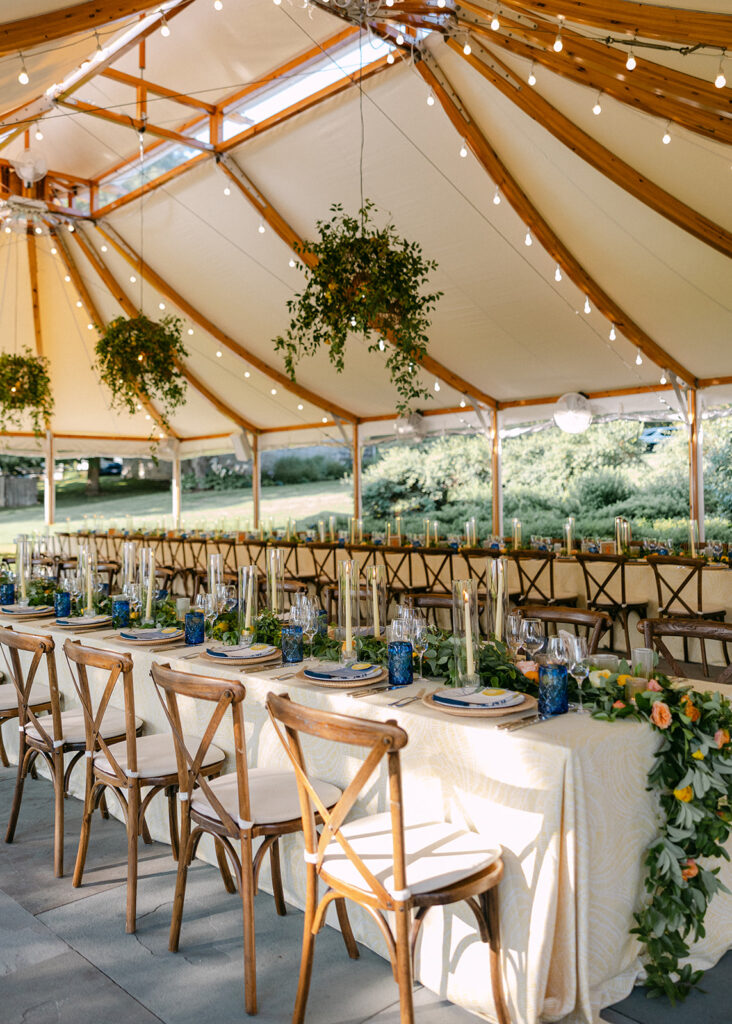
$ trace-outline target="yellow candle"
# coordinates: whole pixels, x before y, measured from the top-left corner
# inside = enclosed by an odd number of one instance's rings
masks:
[[[373,611],[374,633],[374,637],[380,637],[379,605],[378,594],[378,584],[376,570],[374,569],[372,581],[373,601]]]
[[[86,571],[86,591],[87,595],[86,608],[86,614],[89,615],[93,614],[92,587],[91,556],[91,550],[87,548]]]
[[[470,594],[468,590],[463,591],[464,610],[466,649],[466,669],[469,676],[474,675],[474,659],[473,650],[472,627],[470,604]]]
[[[439,538],[438,537],[438,525],[435,521],[434,526],[434,543],[437,547]]]
[[[397,516],[395,520],[395,530],[397,538],[397,544],[401,547],[401,517]]]
[[[25,546],[27,542],[18,544],[18,558],[19,564],[18,569],[21,593],[21,598],[24,602],[27,598],[27,584],[25,570]]]
[[[391,541],[391,524],[389,521],[387,524],[386,545],[390,547]]]
[[[504,583],[504,567],[501,559],[498,559],[496,564],[498,580],[497,589],[495,627],[495,635],[497,640],[501,640],[503,629],[503,605]]]
[[[346,624],[346,636],[345,640],[347,657],[352,656],[353,644],[351,602],[351,566],[347,562],[344,567],[345,579],[345,602]]]
[[[359,517],[358,522],[359,544],[363,544],[363,520]]]
[[[425,547],[429,547],[430,541],[430,522],[428,518],[424,518],[424,541]]]
[[[250,570],[248,578],[246,601],[245,628],[247,632],[251,630],[252,618],[253,589],[254,567],[250,565]]]
[[[151,551],[150,556],[148,585],[146,601],[145,620],[148,621],[152,618],[152,601],[153,591],[155,584],[155,556],[154,551]]]
[[[355,542],[355,522],[353,516],[350,519],[350,542],[352,546]]]

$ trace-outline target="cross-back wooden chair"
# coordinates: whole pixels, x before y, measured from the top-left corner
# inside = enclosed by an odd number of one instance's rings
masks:
[[[650,554],[645,557],[653,570],[658,596],[658,615],[662,618],[687,618],[718,621],[725,621],[725,608],[705,609],[703,605],[703,569],[706,564],[705,559],[681,556]],[[708,669],[705,642],[703,637],[700,641],[701,655],[705,673]],[[688,638],[683,638],[684,652],[684,660],[689,661]]]
[[[247,691],[240,682],[178,672],[168,664],[152,663],[151,675],[172,732],[176,751],[181,812],[181,835],[176,886],[168,949],[178,951],[188,869],[201,839],[206,833],[213,838],[222,875],[229,891],[235,891],[226,863],[227,856],[232,864],[242,902],[244,942],[245,1007],[248,1014],[257,1013],[254,899],[262,862],[269,852],[275,906],[279,915],[286,915],[279,859],[279,837],[302,830],[296,780],[289,770],[247,767],[243,703]],[[232,717],[235,770],[209,782],[201,768],[219,726],[227,715]],[[179,700],[182,696],[213,705],[203,737],[193,745],[182,732]],[[333,806],[341,796],[339,788],[315,779],[314,786],[325,807]],[[339,917],[347,948],[352,955],[358,955],[344,906],[340,908]],[[253,841],[261,837],[263,841],[254,856]]]
[[[315,936],[323,925],[329,904],[351,898],[375,920],[386,942],[394,975],[399,987],[401,1024],[414,1024],[412,991],[414,954],[422,922],[429,908],[465,901],[477,920],[480,939],[490,945],[490,967],[496,1015],[500,1024],[510,1024],[502,989],[497,888],[504,869],[499,850],[490,849],[480,835],[440,822],[406,825],[404,820],[399,752],[408,742],[407,733],[392,721],[382,723],[308,708],[292,702],[288,696],[267,695],[268,712],[296,772],[304,831],[307,890],[301,968],[292,1024],[303,1023],[312,969]],[[368,750],[359,769],[334,807],[325,807],[310,778],[301,743],[300,734]],[[385,758],[387,763],[389,811],[345,822],[359,797]],[[316,827],[316,811],[325,823],[320,835]],[[320,900],[318,892],[319,879],[328,887]],[[394,931],[388,924],[385,913],[394,913]]]
[[[555,591],[554,569],[555,553],[547,551],[517,550],[510,552],[510,557],[514,560],[519,578],[520,593],[516,598],[517,605],[528,604],[560,604],[564,606],[576,606],[579,597],[575,594]]]
[[[516,610],[526,618],[537,618],[548,624],[552,624],[556,627],[563,625],[572,625],[576,631],[582,628],[587,639],[589,653],[593,654],[597,652],[600,639],[612,626],[612,619],[607,612],[596,609],[582,609],[552,605],[525,605]]]
[[[451,548],[443,549],[435,549],[419,548],[414,555],[421,561],[426,584],[424,588],[425,592],[443,594],[450,592],[451,581],[454,577],[452,567],[454,553]]]
[[[164,792],[168,801],[170,836],[174,858],[178,856],[178,830],[176,800],[178,777],[176,754],[172,738],[167,734],[137,735],[143,723],[135,714],[133,663],[130,655],[81,646],[81,642],[68,639],[64,645],[64,651],[83,711],[86,742],[87,766],[83,817],[73,881],[74,887],[81,887],[90,835],[92,815],[106,789],[112,790],[120,805],[126,823],[128,856],[127,877],[126,932],[136,931],[136,916],[138,841],[141,835],[147,844],[151,841],[145,822],[145,815],[155,794]],[[125,725],[122,741],[108,742],[103,735],[104,721],[112,695],[120,680],[123,692]],[[218,747],[210,746],[202,770],[209,774],[219,774],[226,756]],[[90,686],[88,669],[96,669],[107,674],[101,690]],[[143,799],[142,791],[145,787],[149,789]]]
[[[391,604],[391,600],[401,601],[403,597],[411,594],[414,589],[412,580],[411,563],[413,548],[407,547],[384,546],[379,548],[379,553],[386,570],[387,606]]]
[[[18,768],[15,789],[5,839],[7,843],[13,842],[23,795],[25,780],[39,756],[47,763],[54,790],[55,807],[54,830],[54,871],[57,878],[63,875],[64,800],[68,792],[71,772],[85,751],[85,735],[83,715],[78,709],[62,711],[58,687],[54,640],[50,637],[13,632],[11,627],[0,628],[0,640],[4,661],[17,693],[19,735]],[[124,737],[124,719],[118,712],[105,720],[105,735],[115,738]],[[42,707],[50,706],[50,713],[37,718],[36,695],[40,689],[44,699]],[[36,681],[42,665],[45,669],[47,688]],[[64,759],[68,752],[72,755],[67,766]]]
[[[716,681],[720,683],[732,683],[732,670],[727,645],[732,642],[732,625],[704,619],[667,619],[655,619],[645,619],[638,623],[638,630],[643,634],[645,647],[655,649],[666,664],[661,664],[661,670],[676,676],[686,677],[697,674],[699,668],[688,664],[681,665],[670,652],[665,641],[672,638],[678,638],[684,641],[684,660],[688,662],[688,640],[698,640],[702,657],[702,679],[712,679],[707,661],[705,647],[705,641],[716,641],[721,643],[726,665],[719,672]]]
[[[610,615],[613,622],[620,620],[625,640],[625,653],[630,658],[631,650],[629,623],[630,615],[634,613],[643,618],[647,615],[648,601],[629,602],[627,598],[626,581],[626,568],[628,560],[625,555],[610,555],[583,553],[577,552],[575,556],[582,569],[586,593],[587,608],[603,611]],[[609,642],[614,643],[612,634]]]
[[[13,682],[0,683],[0,763],[5,767],[9,767],[10,763],[7,756],[2,734],[2,726],[4,722],[19,719],[20,715],[19,702],[19,697],[16,687]],[[46,685],[36,682],[32,689],[32,699],[30,706],[35,715],[51,711],[51,701],[50,690]]]

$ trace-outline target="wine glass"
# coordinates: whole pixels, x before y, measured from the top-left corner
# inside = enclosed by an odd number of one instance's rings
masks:
[[[587,638],[582,636],[566,636],[564,640],[568,669],[577,684],[579,696],[579,710],[583,711],[582,688],[582,682],[588,677],[590,669],[590,661]]]
[[[534,618],[523,618],[520,631],[521,643],[531,659],[538,652],[542,645],[544,640],[544,624],[540,619]]]
[[[521,627],[523,620],[522,615],[518,612],[513,612],[506,617],[506,642],[510,652],[513,661],[518,660],[518,652],[522,642],[521,633]]]
[[[212,627],[218,613],[216,595],[205,593],[199,593],[196,598],[196,607],[203,611],[204,618],[210,628]]]
[[[423,658],[428,646],[428,626],[424,616],[421,612],[415,612],[412,618],[411,625],[411,634],[413,649],[419,656],[419,679],[423,679]]]
[[[298,609],[300,620],[299,624],[302,626],[304,637],[308,640],[310,647],[310,660],[312,660],[313,654],[313,647],[314,637],[318,631],[319,625],[319,608],[317,602],[313,600],[308,600],[307,603],[303,602]]]
[[[553,664],[567,664],[568,658],[565,644],[563,638],[556,636],[548,637],[545,652],[546,662]]]

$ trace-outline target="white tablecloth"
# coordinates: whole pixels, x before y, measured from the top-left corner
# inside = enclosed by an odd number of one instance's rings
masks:
[[[499,890],[504,976],[511,1019],[516,1024],[597,1022],[600,1009],[626,996],[640,973],[637,944],[629,935],[633,912],[642,895],[643,852],[659,826],[655,798],[646,791],[646,779],[659,737],[642,723],[602,723],[576,713],[507,735],[488,721],[450,717],[416,704],[400,711],[386,706],[390,693],[359,700],[290,679],[278,683],[263,673],[245,675],[248,763],[286,767],[288,763],[263,706],[268,691],[286,692],[305,705],[382,720],[394,718],[409,732],[410,742],[402,754],[406,818],[432,820],[439,816],[476,830],[503,846],[506,871]],[[490,992],[487,948],[478,941],[472,917],[460,907],[429,911],[420,942],[416,976],[429,988],[489,1019],[495,1019]],[[174,661],[177,655],[134,651],[136,711],[146,722],[145,732],[166,731],[166,723],[148,673],[153,659],[168,660],[181,670],[242,678],[238,673],[201,660]],[[732,896],[716,895],[707,916],[707,937],[694,946],[693,964],[711,967],[732,943]],[[322,778],[345,787],[360,763],[358,751],[312,741],[305,745],[314,771]],[[301,836],[283,841],[283,874],[287,900],[300,907],[305,902]],[[57,641],[59,681],[68,707],[78,704],[61,648],[69,632],[50,628]],[[385,956],[382,939],[372,922],[355,908],[350,912],[357,937]],[[360,808],[365,814],[387,809],[385,777],[376,778]],[[168,840],[167,811],[158,797],[149,814],[150,831],[157,840]],[[205,717],[192,701],[185,706],[184,730],[201,734]],[[234,748],[229,721],[222,724],[216,742],[228,752]],[[85,644],[121,649],[112,641],[79,635]],[[5,727],[9,751],[17,750],[17,728]],[[722,879],[732,889],[732,865],[722,861]],[[78,771],[72,789],[79,795],[83,777]],[[203,845],[202,854],[211,860],[211,851]],[[41,632],[37,623],[26,631]]]

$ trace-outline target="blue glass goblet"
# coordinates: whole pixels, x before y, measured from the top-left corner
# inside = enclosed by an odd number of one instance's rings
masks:
[[[553,663],[539,665],[539,714],[547,716],[552,716],[566,713],[568,709],[568,670],[566,665]]]
[[[411,641],[397,640],[388,643],[388,663],[389,685],[393,687],[410,685],[413,681],[413,651]]]
[[[71,612],[71,592],[58,590],[54,596],[54,610],[56,618],[66,618],[70,616]]]
[[[283,625],[281,633],[281,641],[282,659],[284,664],[288,664],[302,662],[303,658],[303,630],[301,625]]]
[[[203,644],[205,637],[205,623],[203,611],[198,610],[191,610],[186,613],[184,622],[185,636],[185,644],[193,646]]]

